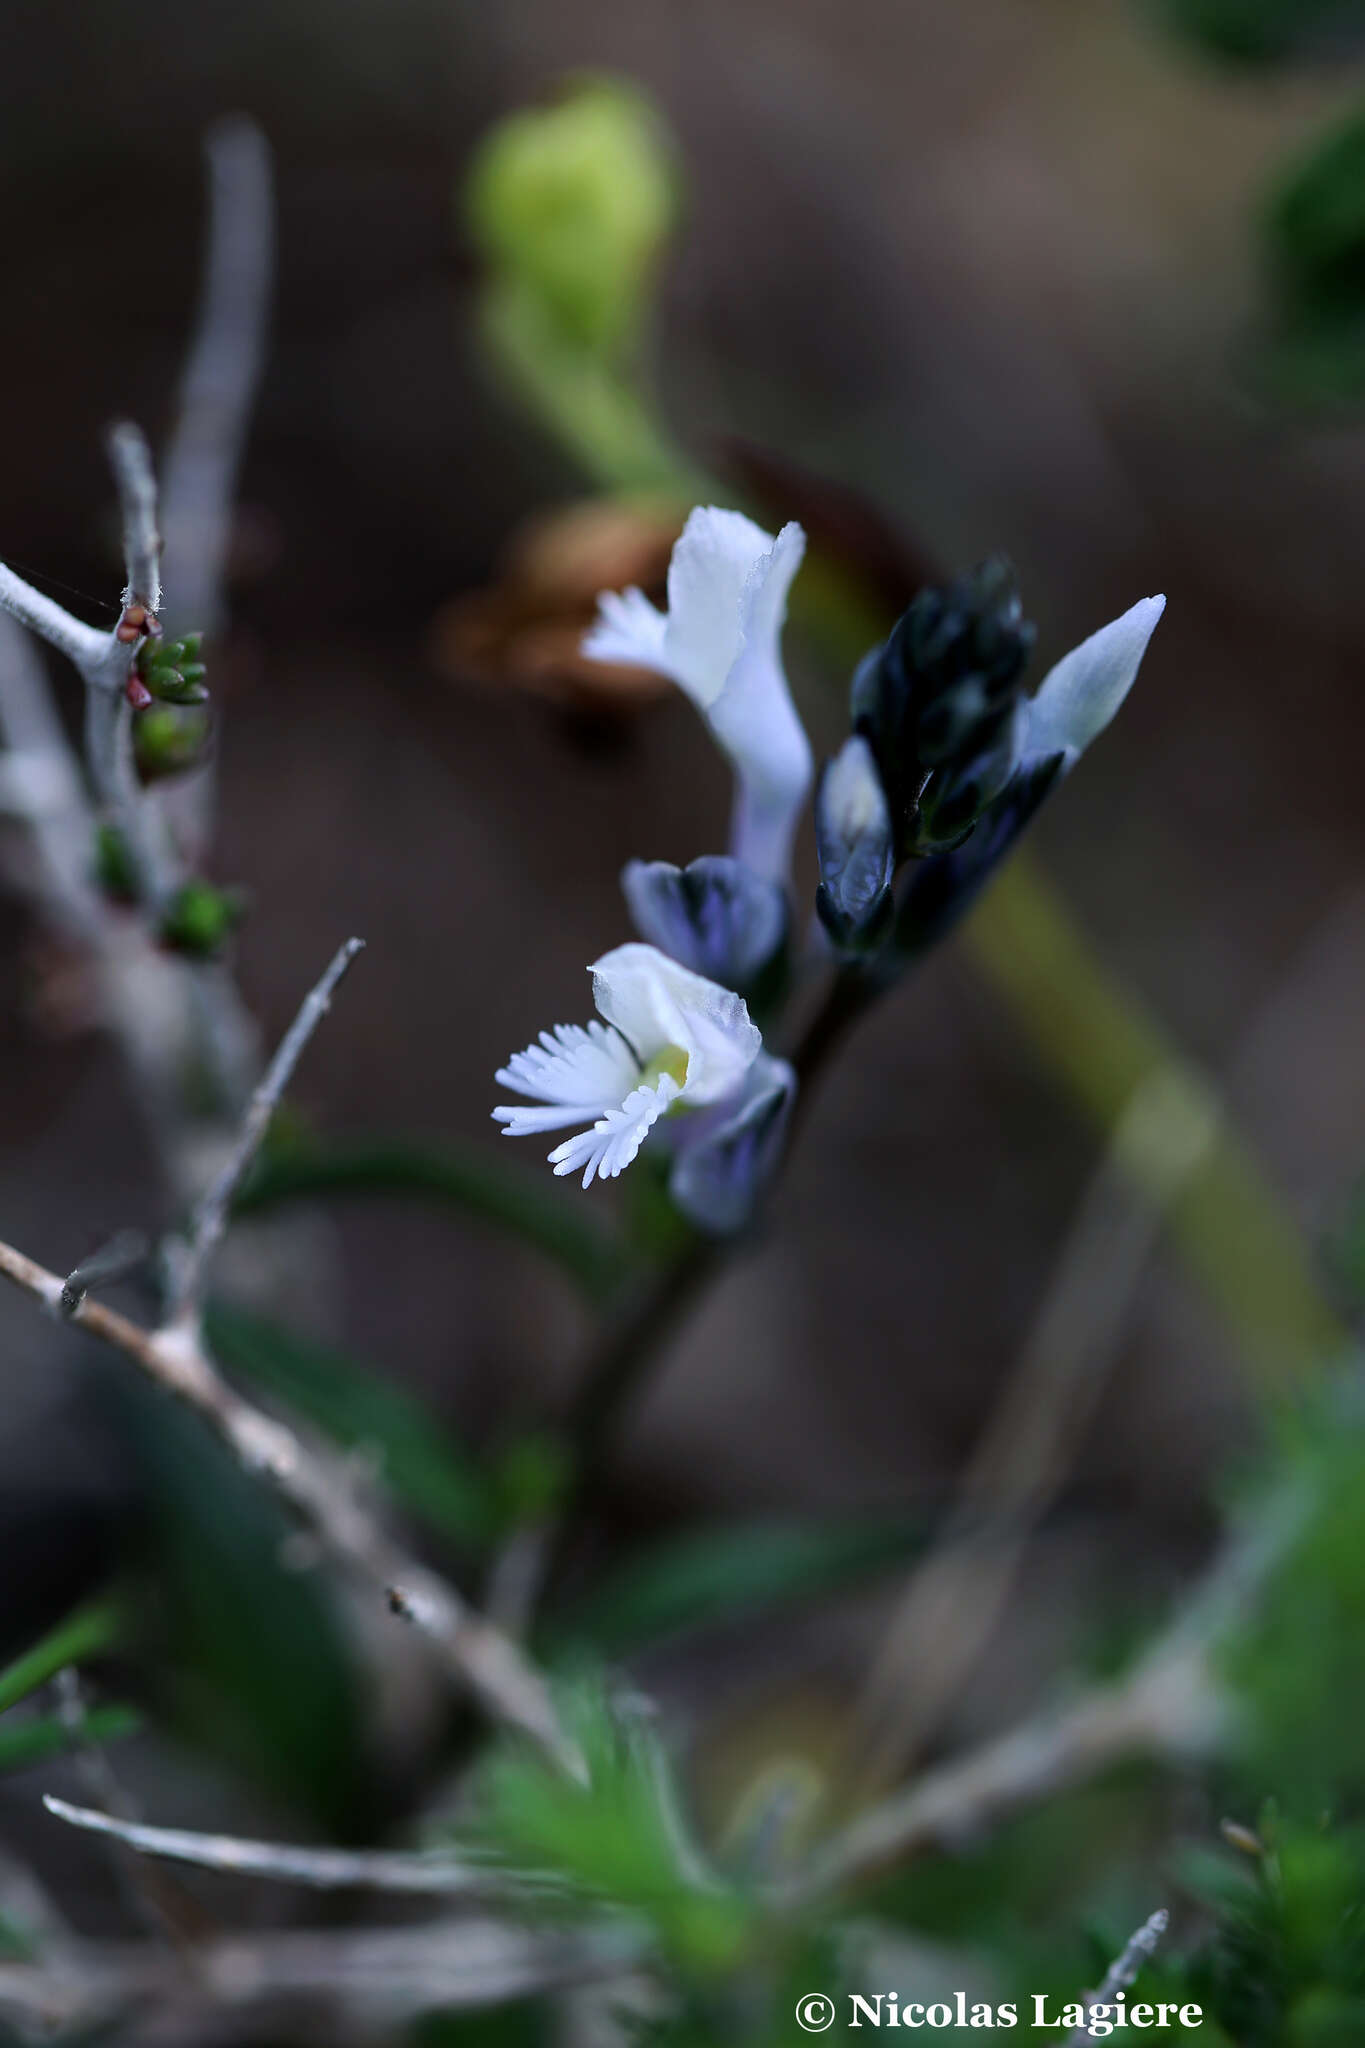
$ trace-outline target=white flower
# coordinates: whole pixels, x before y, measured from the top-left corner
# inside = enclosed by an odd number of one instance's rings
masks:
[[[1111,722],[1132,686],[1152,634],[1164,610],[1165,598],[1160,595],[1144,599],[1074,648],[1051,669],[1034,697],[1023,704],[1020,758],[1038,760],[1061,753],[1065,769],[1069,769],[1095,737]]]
[[[503,1105],[492,1112],[511,1137],[590,1123],[547,1155],[558,1176],[582,1169],[585,1189],[595,1177],[614,1177],[632,1162],[653,1125],[674,1105],[701,1108],[722,1102],[740,1089],[762,1046],[743,999],[673,961],[650,945],[636,943],[619,947],[592,964],[594,1003],[605,1023],[556,1027],[510,1061],[495,1077],[503,1086],[531,1099],[534,1106]]]
[[[804,553],[805,535],[797,523],[785,525],[775,539],[742,514],[713,507],[694,508],[672,553],[667,582],[668,611],[661,614],[637,588],[599,597],[600,619],[584,640],[583,652],[593,658],[648,667],[668,675],[692,698],[732,763],[738,782],[731,852],[765,878],[781,880],[786,877],[795,822],[811,783],[812,761],[808,740],[792,701],[782,665],[779,645],[789,588]]]

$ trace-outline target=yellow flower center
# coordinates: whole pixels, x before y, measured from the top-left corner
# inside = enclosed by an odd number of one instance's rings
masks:
[[[652,1086],[665,1074],[669,1075],[682,1087],[687,1079],[688,1053],[681,1047],[670,1043],[663,1046],[645,1066],[641,1076],[641,1085]]]

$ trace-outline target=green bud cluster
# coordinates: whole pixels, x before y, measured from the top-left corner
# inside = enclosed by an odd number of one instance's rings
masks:
[[[188,704],[182,707],[162,703],[149,706],[136,717],[133,724],[134,753],[140,780],[145,784],[183,773],[199,765],[204,758],[209,738],[208,714],[202,705]]]
[[[122,904],[137,902],[140,893],[135,863],[123,834],[114,825],[103,823],[96,828],[94,848],[94,876],[99,889],[112,901]]]
[[[181,705],[197,705],[207,701],[206,668],[201,659],[202,634],[194,632],[176,640],[159,639],[150,635],[142,640],[138,648],[135,663],[136,675],[151,696],[164,702]]]
[[[173,896],[162,917],[160,932],[162,943],[170,949],[194,958],[213,958],[219,953],[245,914],[245,900],[240,890],[222,889],[197,877],[184,884]]]

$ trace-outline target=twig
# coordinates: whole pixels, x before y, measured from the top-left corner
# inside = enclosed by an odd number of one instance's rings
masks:
[[[182,878],[155,814],[143,802],[133,761],[127,689],[146,618],[128,612],[110,633],[89,627],[0,564],[0,606],[72,660],[86,688],[86,759],[98,797],[109,809],[135,863],[144,894],[154,910],[165,905]],[[129,592],[141,586],[159,596],[154,486],[142,436],[126,424],[111,431],[109,447],[119,485]],[[150,611],[146,598],[130,599]]]
[[[102,926],[101,906],[89,873],[94,827],[75,754],[66,737],[47,676],[30,639],[12,616],[0,611],[0,738],[5,742],[8,773],[6,794],[11,809],[22,815],[37,856],[37,873],[29,888],[53,929],[88,944],[99,936]]]
[[[650,1954],[647,1940],[635,1926],[607,1922],[560,1929],[533,1929],[485,1916],[443,1919],[415,1927],[352,1927],[224,1937],[199,1946],[192,1979],[175,1960],[145,1943],[72,1941],[58,1963],[0,1965],[0,2007],[44,2025],[90,2023],[154,2006],[163,2024],[158,2039],[199,2039],[205,2012],[224,2005],[234,2014],[303,1998],[319,2002],[330,2015],[334,2039],[373,2041],[376,2028],[388,2029],[433,2009],[475,2010],[637,1970]]]
[[[199,1414],[247,1472],[272,1488],[331,1557],[383,1595],[401,1585],[403,1609],[429,1638],[450,1678],[468,1688],[491,1715],[530,1736],[564,1769],[582,1779],[586,1770],[580,1753],[561,1728],[543,1677],[522,1652],[435,1574],[420,1566],[389,1538],[357,1499],[350,1479],[305,1447],[293,1431],[243,1400],[218,1374],[194,1329],[183,1321],[152,1332],[87,1295],[68,1320],[122,1352],[157,1386]],[[64,1284],[60,1278],[9,1245],[0,1242],[0,1274],[57,1313]]]
[[[0,563],[0,607],[67,657],[85,678],[93,672],[102,674],[105,663],[111,663],[110,635],[75,618],[60,605],[30,585],[7,566]],[[115,642],[118,662],[126,676],[130,661],[128,651]]]
[[[805,1868],[773,1891],[773,1902],[784,1909],[804,1908],[933,1848],[950,1847],[985,1831],[1013,1813],[1134,1757],[1190,1758],[1216,1750],[1229,1725],[1229,1703],[1213,1668],[1211,1652],[1234,1620],[1246,1610],[1302,1525],[1307,1503],[1292,1486],[1246,1535],[1231,1542],[1180,1610],[1171,1626],[1124,1680],[1090,1690],[930,1772],[855,1820],[821,1847]]]
[[[203,1039],[225,1103],[237,1104],[247,1093],[242,1073],[249,1026],[233,988],[221,986],[223,971],[211,963],[194,969],[162,952],[142,922],[111,911],[94,882],[95,819],[77,761],[63,728],[46,675],[19,617],[31,618],[57,646],[70,627],[68,654],[100,664],[111,654],[109,637],[55,608],[56,624],[41,611],[47,600],[0,568],[0,605],[7,590],[14,600],[13,617],[0,608],[0,732],[9,750],[0,758],[11,770],[7,794],[22,799],[22,814],[37,857],[22,878],[45,923],[90,950],[96,963],[104,1017],[121,1046],[176,1190],[183,1194],[187,1151],[183,1112],[176,1099],[176,1076],[185,1068],[197,1037]],[[99,686],[94,745],[102,761],[120,744],[121,697]],[[128,648],[114,642],[111,658],[125,664]]]
[[[271,1119],[315,1030],[327,1013],[337,987],[364,946],[362,939],[351,937],[340,947],[320,980],[305,999],[250,1100],[235,1144],[198,1208],[182,1255],[175,1270],[168,1321],[176,1321],[192,1312],[200,1294],[207,1266],[226,1229],[232,1200],[266,1136]]]
[[[224,580],[237,475],[262,364],[274,269],[274,209],[271,153],[263,132],[248,116],[234,115],[213,124],[204,140],[210,181],[208,235],[196,330],[181,382],[177,423],[163,466],[165,579],[175,617],[187,627],[212,632],[224,613]]]
[[[1224,1724],[1224,1709],[1200,1647],[1185,1645],[1147,1660],[1128,1682],[1084,1693],[1076,1702],[1030,1720],[997,1739],[924,1775],[903,1791],[858,1818],[822,1848],[802,1872],[777,1889],[777,1902],[790,1911],[850,1888],[934,1848],[950,1848],[971,1839],[1020,1810],[1093,1777],[1117,1763],[1140,1756],[1202,1755],[1214,1746]]]
[[[1193,1101],[1161,1068],[1141,1086],[1114,1131],[1080,1206],[1034,1328],[972,1455],[937,1548],[914,1570],[853,1717],[849,1764],[852,1779],[864,1793],[892,1784],[934,1733],[951,1700],[977,1661],[1007,1603],[1030,1535],[1054,1501],[1094,1415],[1136,1286],[1158,1239],[1169,1206],[1205,1157],[1218,1129],[1217,1115],[1205,1098]],[[1140,1171],[1147,1192],[1140,1198],[1134,1185]]]
[[[108,1243],[72,1269],[63,1284],[60,1308],[62,1315],[70,1317],[79,1306],[90,1286],[99,1282],[125,1277],[147,1258],[150,1250],[149,1241],[143,1233],[132,1229],[119,1232]]]
[[[1084,2001],[1087,2013],[1097,2006],[1110,2005],[1119,1993],[1125,1991],[1133,1984],[1145,1963],[1150,1960],[1169,1926],[1169,1915],[1165,1908],[1156,1911],[1133,1935],[1119,1956],[1110,1967],[1098,1989],[1087,1995]],[[1083,2023],[1068,2038],[1065,2048],[1087,2048],[1093,2037],[1088,2025]]]
[[[80,1674],[72,1664],[56,1674],[58,1717],[70,1737],[72,1759],[88,1795],[99,1799],[121,1819],[108,1831],[113,1837],[118,1826],[136,1823],[136,1807],[120,1783],[102,1746]],[[118,1883],[134,1913],[152,1935],[184,1944],[203,1931],[202,1913],[170,1874],[145,1866],[116,1838],[107,1843]]]
[[[265,1878],[321,1890],[360,1888],[410,1894],[441,1896],[506,1890],[516,1882],[502,1873],[481,1869],[444,1853],[404,1853],[305,1847],[146,1825],[45,1795],[42,1803],[53,1816],[77,1828],[114,1839],[137,1853],[242,1876]]]
[[[156,633],[162,600],[161,555],[162,544],[158,526],[157,491],[150,450],[140,428],[125,420],[110,427],[106,442],[119,496],[126,575],[123,597],[125,613],[139,607],[145,615],[144,630]],[[121,637],[125,637],[133,621],[125,621]]]

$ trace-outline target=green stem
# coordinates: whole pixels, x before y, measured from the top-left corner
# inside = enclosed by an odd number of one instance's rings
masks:
[[[79,1608],[28,1651],[0,1672],[0,1712],[6,1711],[53,1678],[59,1671],[106,1651],[116,1643],[123,1627],[120,1612],[112,1601],[103,1601]]]
[[[722,1265],[730,1248],[728,1241],[694,1235],[643,1288],[608,1327],[581,1376],[564,1429],[572,1450],[575,1485],[580,1489],[597,1475],[623,1412],[660,1353]]]
[[[138,1732],[143,1718],[133,1707],[112,1705],[94,1709],[73,1726],[54,1717],[22,1722],[19,1726],[0,1728],[0,1772],[14,1771],[77,1748],[100,1747]]]
[[[1156,1022],[1108,978],[1057,896],[1029,859],[1017,855],[999,874],[964,930],[973,962],[1012,1012],[1073,1099],[1106,1134],[1114,1128],[1139,1089],[1161,1077],[1202,1111],[1212,1102],[1211,1084],[1171,1045]],[[1267,1387],[1277,1388],[1344,1354],[1350,1340],[1321,1291],[1294,1220],[1266,1179],[1258,1159],[1218,1112],[1210,1143],[1173,1198],[1164,1186],[1160,1162],[1129,1161],[1136,1185],[1164,1209],[1175,1246],[1235,1337],[1244,1358]]]

